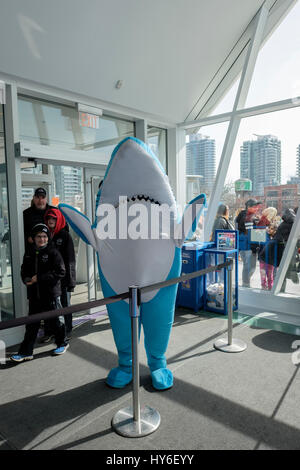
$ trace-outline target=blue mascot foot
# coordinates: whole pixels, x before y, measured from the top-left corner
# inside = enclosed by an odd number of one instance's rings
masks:
[[[165,368],[161,368],[151,372],[152,382],[153,387],[157,390],[166,390],[172,387],[173,385],[173,375],[171,371],[169,369]]]
[[[127,385],[132,381],[132,373],[128,373],[117,367],[118,368],[113,368],[109,373],[106,380],[106,384],[113,388],[117,388],[119,389],[123,388]]]

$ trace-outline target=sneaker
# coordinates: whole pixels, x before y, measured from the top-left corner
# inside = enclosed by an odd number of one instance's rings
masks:
[[[57,347],[53,352],[54,355],[61,355],[65,353],[69,346],[69,344],[68,344],[64,346]]]
[[[33,359],[33,355],[24,355],[16,354],[18,355],[13,355],[9,358],[14,362],[20,362],[29,361]]]
[[[53,341],[54,337],[54,335],[44,335],[44,336],[40,338],[40,343],[48,343]]]

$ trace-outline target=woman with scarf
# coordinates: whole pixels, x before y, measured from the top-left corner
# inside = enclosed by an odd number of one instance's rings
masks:
[[[262,259],[261,254],[264,250],[264,246],[259,248],[258,255],[259,262],[260,266],[261,284],[261,288],[264,290],[271,290],[273,286],[274,278],[274,272],[275,268],[273,264],[268,263],[266,258]],[[266,227],[266,231],[272,239],[272,234],[276,231],[275,226],[275,219],[277,216],[277,209],[273,207],[268,207],[262,211],[262,215],[257,225],[259,227]]]
[[[73,292],[76,285],[76,266],[75,253],[73,241],[68,229],[65,218],[59,209],[51,207],[45,214],[45,222],[50,232],[51,239],[52,243],[62,256],[65,264],[66,273],[61,282],[61,288],[62,292],[61,297],[61,303],[63,307],[68,307],[70,304],[71,292]],[[64,316],[65,320],[66,334],[67,338],[71,337],[72,327],[72,313]],[[47,334],[47,326],[46,324],[45,340],[51,335]]]

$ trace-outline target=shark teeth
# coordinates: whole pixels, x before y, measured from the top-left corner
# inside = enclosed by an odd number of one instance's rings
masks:
[[[149,196],[143,194],[141,195],[134,195],[130,197],[127,197],[127,202],[150,202],[151,204],[155,204],[160,205],[162,204],[158,201],[154,199]],[[126,199],[125,197],[114,206],[115,208],[119,207],[120,203],[125,203]]]

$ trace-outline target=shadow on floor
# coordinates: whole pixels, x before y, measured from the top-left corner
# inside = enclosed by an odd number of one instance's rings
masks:
[[[291,346],[296,338],[287,334],[271,330],[269,330],[255,336],[252,340],[253,344],[259,348],[273,352],[283,353],[287,353],[292,354],[293,350]]]

